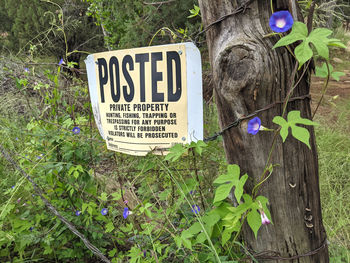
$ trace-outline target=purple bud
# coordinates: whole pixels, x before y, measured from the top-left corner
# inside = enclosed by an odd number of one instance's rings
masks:
[[[271,222],[263,211],[260,211],[261,216],[261,220],[263,225],[267,225],[271,223]]]

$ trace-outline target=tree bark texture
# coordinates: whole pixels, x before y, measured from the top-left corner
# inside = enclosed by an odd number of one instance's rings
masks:
[[[286,48],[271,49],[279,37],[262,37],[272,32],[269,26],[269,19],[271,15],[270,0],[199,0],[204,27],[211,25],[206,32],[210,61],[212,66],[215,97],[221,127],[225,127],[240,117],[245,116],[274,102],[283,101],[286,97],[295,61]],[[248,226],[243,228],[244,243],[255,253],[269,251],[279,252],[280,257],[291,257],[302,255],[321,247],[315,255],[282,261],[275,259],[256,259],[260,262],[281,262],[320,263],[329,262],[326,234],[322,223],[318,171],[318,163],[314,131],[309,125],[311,150],[305,145],[289,135],[284,144],[279,135],[272,157],[272,164],[278,165],[269,179],[263,184],[259,194],[268,197],[273,224],[260,228],[257,240]],[[241,123],[239,127],[230,129],[223,134],[224,144],[227,160],[231,164],[239,164],[242,173],[246,173],[250,176],[245,191],[250,194],[254,185],[260,180],[274,137],[272,132],[260,132],[256,135],[247,134],[246,123]],[[295,20],[303,20],[296,0],[273,1],[275,11],[282,10],[289,10]],[[258,114],[264,127],[277,128],[272,122],[273,117],[282,115],[282,104],[278,104],[272,108]],[[287,112],[300,109],[301,117],[311,119],[310,99],[306,98],[288,103]],[[309,74],[307,73],[293,93],[292,98],[309,94],[310,82]],[[210,25],[226,14],[232,13],[247,2],[249,3],[242,11],[217,23]],[[296,77],[302,74],[299,70]]]

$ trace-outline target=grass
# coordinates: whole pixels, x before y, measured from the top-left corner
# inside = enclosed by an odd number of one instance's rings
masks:
[[[316,121],[321,124],[316,130],[319,159],[320,181],[321,198],[323,213],[323,220],[328,236],[328,241],[330,242],[329,249],[332,263],[350,262],[350,202],[350,182],[349,178],[350,172],[350,133],[348,129],[350,122],[350,100],[346,100],[338,103],[336,110],[333,114],[326,116],[318,116]]]

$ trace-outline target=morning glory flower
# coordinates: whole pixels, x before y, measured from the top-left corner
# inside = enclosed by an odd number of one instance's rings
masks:
[[[196,214],[198,214],[200,211],[200,207],[197,205],[192,205],[192,207],[191,211]]]
[[[261,219],[263,225],[267,225],[271,223],[271,222],[263,211],[260,211]]]
[[[104,217],[108,212],[108,209],[107,208],[103,208],[101,211],[101,213]]]
[[[131,213],[131,211],[129,211],[128,207],[125,207],[123,212],[123,216],[125,220]]]
[[[77,210],[75,213],[76,216],[79,216],[81,213],[81,211]]]
[[[79,134],[80,132],[80,128],[78,127],[74,127],[72,130],[73,133],[75,134]]]
[[[280,11],[273,13],[269,21],[270,28],[275,32],[280,33],[288,31],[291,27],[292,28],[294,21],[292,16],[289,11]]]
[[[63,58],[61,58],[58,65],[61,66],[64,62]]]
[[[247,131],[249,134],[253,134],[254,135],[258,133],[262,126],[261,125],[261,121],[259,117],[255,117],[249,121],[248,124]]]

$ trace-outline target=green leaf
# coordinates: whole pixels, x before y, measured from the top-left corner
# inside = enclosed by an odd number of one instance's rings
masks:
[[[329,49],[327,45],[328,44],[321,41],[315,41],[311,43],[315,46],[315,47],[317,51],[317,52],[319,55],[327,60],[329,60]]]
[[[326,63],[323,63],[321,67],[316,66],[316,71],[315,75],[318,77],[326,78],[328,75],[328,71]],[[334,69],[333,68],[329,63],[329,70],[330,72]]]
[[[207,227],[212,227],[221,219],[220,215],[212,213],[212,214],[204,216],[202,219],[203,221]]]
[[[87,203],[83,203],[82,206],[82,213],[84,213],[84,212],[88,206],[88,204]]]
[[[192,244],[190,240],[188,239],[182,239],[182,243],[184,246],[185,247],[191,250],[192,250]]]
[[[226,227],[222,234],[221,239],[221,243],[223,247],[227,242],[229,239],[230,241],[231,236],[234,231],[234,228],[228,228]]]
[[[100,199],[103,201],[107,201],[108,197],[107,199],[107,193],[103,192],[102,194],[101,192]]]
[[[182,238],[178,236],[176,236],[175,235],[174,240],[178,248],[181,248],[182,244]]]
[[[324,28],[315,28],[310,34],[308,38],[311,40],[309,41],[316,41],[323,40],[332,34],[332,31],[328,29]]]
[[[187,152],[187,149],[184,148],[182,144],[176,144],[175,146],[171,147],[168,154],[166,155],[164,160],[168,160],[172,162],[174,162],[178,160],[183,154]]]
[[[304,143],[311,149],[309,142],[310,135],[308,130],[305,128],[300,127],[296,126],[292,127],[292,133],[293,137],[294,137],[300,141]]]
[[[342,48],[346,48],[346,44],[345,46],[342,42],[339,41],[341,40],[335,39],[330,39],[328,43],[329,46],[332,46]]]
[[[243,188],[248,178],[248,175],[246,174],[240,178],[238,184],[237,184],[234,192],[237,202],[239,203],[241,199],[243,192],[244,191]]]
[[[201,230],[202,232],[202,228],[200,224],[200,223],[197,222],[193,224],[187,231],[189,231],[190,234],[195,235],[199,233]]]
[[[347,75],[343,72],[332,72],[331,75],[331,77],[337,81],[339,81],[341,76],[344,76]]]
[[[231,184],[226,184],[220,185],[217,189],[215,193],[215,195],[213,203],[215,203],[222,200],[226,199],[230,193],[231,190],[234,185],[234,183],[229,183]]]
[[[196,243],[198,244],[198,243],[202,244],[207,240],[206,236],[204,232],[203,232],[199,234],[196,239]]]
[[[207,144],[202,141],[197,141],[199,142],[195,143],[194,148],[195,152],[201,156],[202,152],[203,152],[203,148],[207,147]]]
[[[191,15],[186,18],[192,18],[197,16],[198,15],[199,15],[200,10],[199,6],[195,5],[194,4],[194,9],[189,10],[191,14]]]
[[[224,183],[238,181],[240,173],[240,169],[239,166],[234,164],[235,165],[228,165],[228,170],[227,174],[221,175],[214,181],[214,184],[222,184]]]
[[[297,124],[310,125],[317,125],[316,123],[312,121],[307,119],[301,118],[300,113],[300,111],[293,111],[289,112],[287,117],[288,121],[287,123],[282,117],[278,116],[276,116],[273,120],[273,122],[281,126],[282,127],[280,133],[284,143],[285,140],[288,135],[288,130],[290,126],[292,130],[292,136],[300,141],[304,143],[310,148],[309,141],[310,136],[308,130],[304,128],[295,125]]]
[[[109,257],[114,257],[117,251],[117,249],[116,248],[108,252]]]
[[[256,239],[258,231],[262,224],[261,219],[261,217],[259,213],[255,209],[251,211],[247,214],[247,220],[248,224],[254,233],[255,237]]]
[[[287,121],[280,116],[275,116],[273,120],[273,123],[277,124],[281,126],[280,134],[282,138],[282,139],[284,143],[286,139],[288,135],[288,133],[289,126],[287,122]]]
[[[320,67],[317,67],[316,65],[316,71],[315,75],[318,77],[326,78],[328,75],[328,71],[326,63],[322,63],[324,64]],[[335,72],[333,71],[333,67],[330,63],[329,65],[329,69],[331,77],[335,80],[338,81],[340,80],[339,76],[343,76],[346,74],[343,72]]]
[[[108,233],[113,231],[115,227],[114,226],[112,222],[108,222],[110,223],[106,224],[105,228],[106,228],[105,232]]]
[[[308,34],[307,26],[303,23],[296,21],[293,25],[291,33],[286,36],[282,38],[274,45],[273,49],[278,47],[285,46],[289,45],[297,41],[301,40],[305,40]]]
[[[303,42],[295,48],[294,52],[297,60],[298,60],[299,64],[299,69],[300,69],[302,65],[310,59],[312,58],[313,54],[312,50],[309,45],[307,41],[305,41]]]

